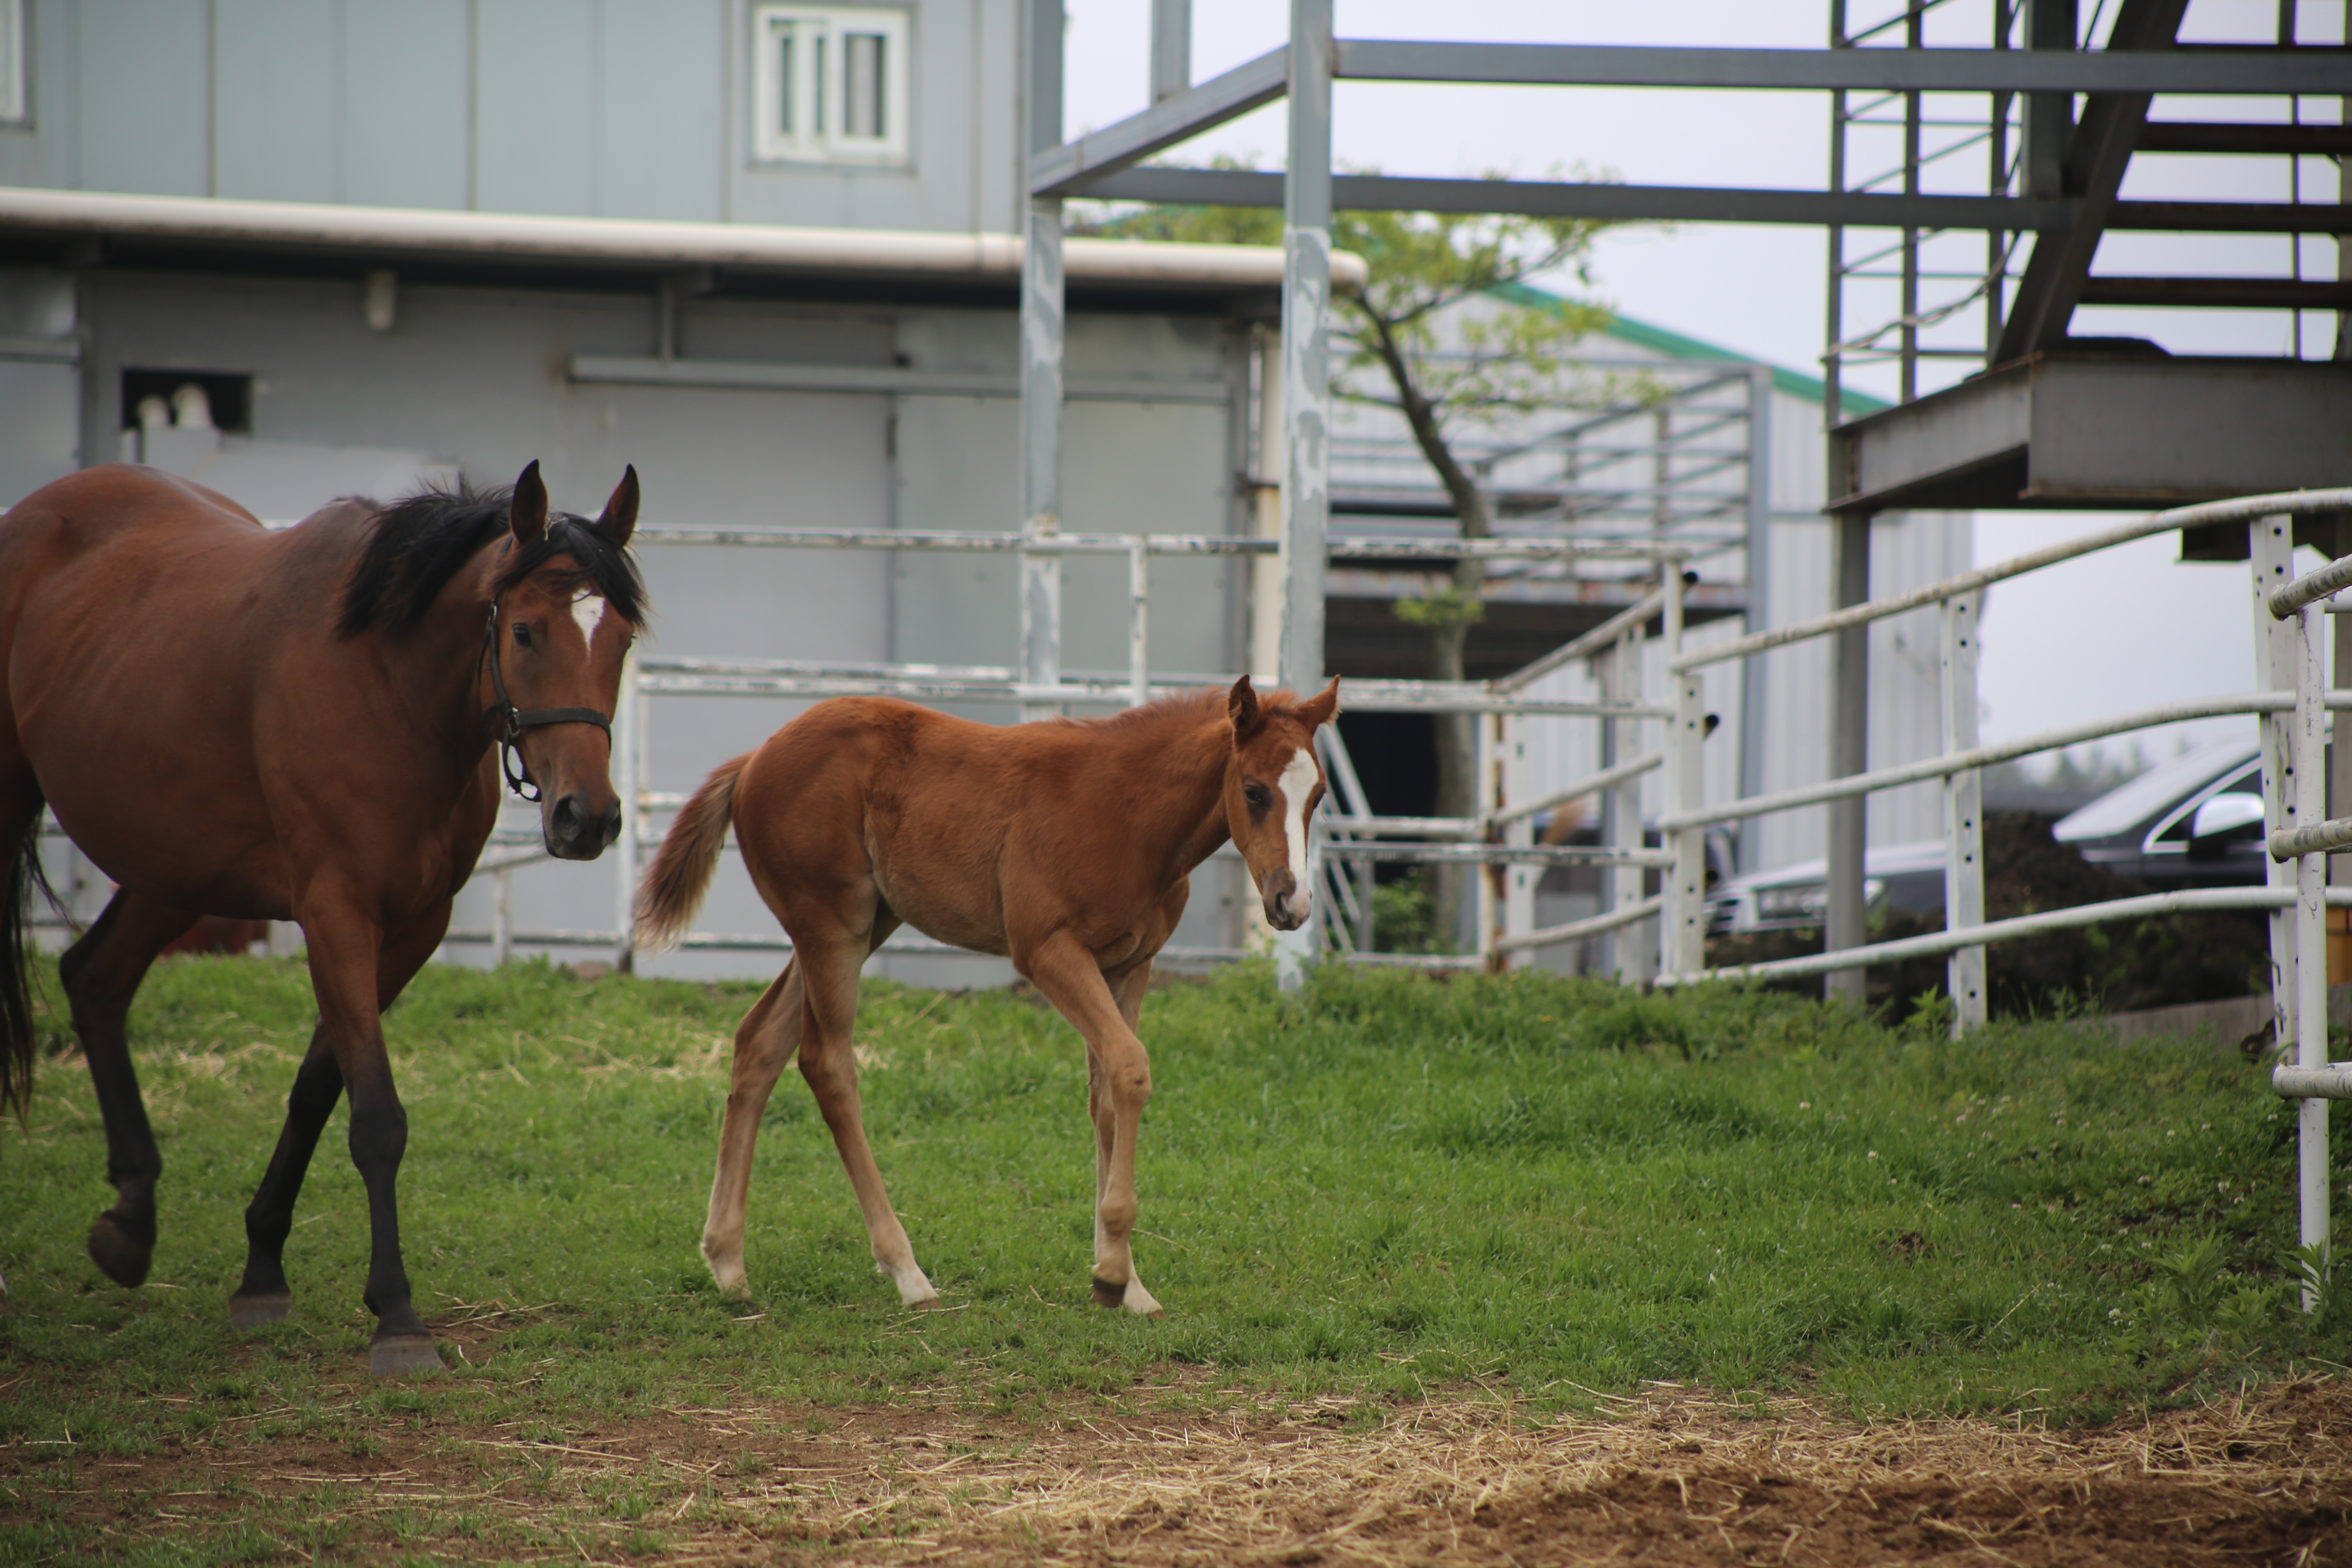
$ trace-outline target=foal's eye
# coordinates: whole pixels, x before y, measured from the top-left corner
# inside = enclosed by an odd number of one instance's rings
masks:
[[[528,648],[533,647],[533,640],[530,625],[519,622],[514,625],[513,630],[514,639],[518,647]]]

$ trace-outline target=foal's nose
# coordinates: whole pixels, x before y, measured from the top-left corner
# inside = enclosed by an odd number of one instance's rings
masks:
[[[621,804],[616,800],[602,812],[593,812],[576,792],[560,797],[549,817],[547,830],[550,849],[562,858],[593,859],[617,838],[620,827]]]
[[[1311,911],[1312,902],[1311,889],[1301,887],[1289,870],[1285,868],[1269,874],[1261,887],[1265,918],[1276,930],[1295,931],[1304,924]]]

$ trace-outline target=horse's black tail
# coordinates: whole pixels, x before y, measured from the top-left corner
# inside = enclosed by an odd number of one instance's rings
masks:
[[[62,907],[38,857],[38,805],[9,860],[5,901],[0,903],[0,1113],[13,1109],[21,1119],[28,1111],[37,1043],[34,1014],[30,934],[31,900],[37,889],[54,909]]]

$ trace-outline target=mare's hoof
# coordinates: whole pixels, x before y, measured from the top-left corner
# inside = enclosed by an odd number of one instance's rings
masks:
[[[371,1344],[371,1373],[384,1378],[436,1374],[446,1370],[431,1335],[424,1331],[377,1335]]]
[[[291,1293],[280,1291],[262,1294],[232,1296],[229,1304],[229,1318],[232,1328],[240,1332],[251,1332],[286,1317],[292,1308]]]
[[[92,1225],[88,1237],[88,1251],[92,1260],[111,1281],[129,1289],[142,1285],[152,1264],[152,1243],[134,1239],[121,1229],[111,1214],[102,1213]]]

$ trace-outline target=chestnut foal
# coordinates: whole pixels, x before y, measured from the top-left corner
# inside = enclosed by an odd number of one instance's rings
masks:
[[[1148,1055],[1136,1031],[1154,956],[1175,929],[1187,902],[1190,872],[1230,837],[1243,853],[1274,926],[1296,930],[1311,913],[1306,821],[1325,791],[1312,733],[1337,713],[1338,681],[1303,703],[1284,691],[1261,699],[1245,676],[1230,689],[1180,695],[1104,720],[987,726],[887,699],[843,698],[813,706],[752,752],[719,767],[682,809],[637,893],[636,942],[650,952],[677,943],[707,892],[730,823],[756,886],[793,942],[793,959],[740,1024],[702,1252],[722,1290],[744,1295],[743,1217],[755,1142],[770,1091],[795,1050],[855,1189],[877,1264],[910,1307],[939,1301],[890,1205],[863,1129],[851,1036],[862,963],[903,922],[952,945],[1005,956],[1084,1036],[1098,1162],[1093,1294],[1099,1304],[1157,1317],[1162,1310],[1137,1278],[1129,1240],[1138,1214],[1134,1180],[1138,1121],[1151,1088]]]

